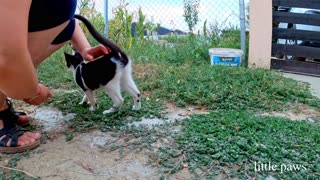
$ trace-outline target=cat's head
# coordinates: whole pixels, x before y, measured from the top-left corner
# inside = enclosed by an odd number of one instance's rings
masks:
[[[68,68],[74,70],[79,64],[83,62],[83,59],[81,55],[79,55],[81,54],[77,52],[76,51],[74,55],[71,55],[65,52],[64,54],[65,56],[66,64]]]

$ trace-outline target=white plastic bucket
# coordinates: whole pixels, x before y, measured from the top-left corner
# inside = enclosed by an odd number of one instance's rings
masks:
[[[239,49],[223,48],[211,48],[210,50],[209,48],[209,53],[210,57],[211,65],[219,65],[236,66],[240,66],[241,64],[242,59],[243,51]]]

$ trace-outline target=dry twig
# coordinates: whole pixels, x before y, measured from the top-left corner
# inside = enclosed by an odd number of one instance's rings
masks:
[[[180,158],[179,159],[179,160],[175,165],[166,175],[167,176],[173,172],[171,171],[173,171],[181,164],[182,164],[183,159],[185,159],[186,155],[186,151],[183,151],[183,152]]]
[[[210,166],[209,170],[204,173],[200,176],[200,180],[201,179],[207,175],[214,167],[215,164],[216,166],[216,164],[213,160],[210,165]]]
[[[31,177],[35,179],[38,179],[38,177],[36,177],[25,171],[13,168],[6,167],[2,166],[0,166],[0,168],[6,169],[12,171],[20,172],[26,174],[26,175]]]

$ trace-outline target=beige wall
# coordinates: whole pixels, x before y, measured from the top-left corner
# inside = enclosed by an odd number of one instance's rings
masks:
[[[249,67],[270,68],[271,56],[272,31],[272,0],[250,0],[250,24],[249,57]]]

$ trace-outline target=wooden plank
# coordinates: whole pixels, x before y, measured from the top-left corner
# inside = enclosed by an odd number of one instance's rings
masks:
[[[290,72],[302,74],[311,75],[320,76],[320,63],[314,63],[297,61],[283,60],[275,59],[271,59],[271,69],[280,70],[286,72]]]
[[[311,41],[319,41],[320,43],[320,32],[309,31],[303,30],[289,29],[277,28],[273,28],[273,38],[276,39],[287,39],[294,40]]]
[[[320,59],[320,48],[311,47],[305,46],[293,45],[289,45],[277,44],[273,43],[272,46],[272,54],[279,55],[289,55],[297,57],[313,58]]]
[[[272,37],[272,1],[268,0],[250,0],[250,35],[249,44],[250,42],[249,49],[249,59],[248,61],[249,67],[253,67],[264,68],[270,69],[270,65]]]
[[[297,24],[302,24],[311,25],[320,26],[320,15],[308,14],[294,13],[286,12],[282,12],[274,11],[273,14],[273,22],[276,23],[276,22],[279,23],[279,22]],[[319,2],[320,4],[320,1]]]
[[[315,9],[320,9],[320,4],[319,0],[273,0],[273,6],[279,6],[296,7],[302,8]]]

